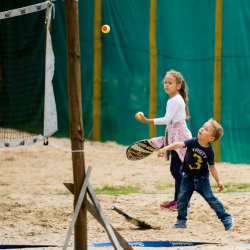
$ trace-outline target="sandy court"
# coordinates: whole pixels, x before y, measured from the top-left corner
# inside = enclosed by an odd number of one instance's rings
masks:
[[[90,164],[92,168],[90,182],[93,188],[102,188],[106,185],[117,187],[137,186],[141,193],[125,195],[113,195],[97,194],[98,199],[109,221],[127,241],[180,241],[226,243],[221,245],[204,245],[184,247],[173,247],[169,249],[250,249],[250,245],[237,244],[239,243],[250,242],[250,193],[218,193],[214,194],[222,201],[227,211],[235,218],[235,227],[229,231],[225,231],[223,226],[207,203],[195,192],[190,202],[192,208],[188,213],[188,230],[173,230],[172,227],[176,220],[177,212],[159,209],[161,202],[172,200],[174,195],[173,180],[169,170],[169,162],[156,158],[156,153],[143,160],[135,162],[127,160],[125,153],[126,147],[112,142],[102,143],[85,142],[85,155],[86,169]],[[51,138],[49,146],[43,146],[41,142],[33,146],[28,146],[5,149],[1,149],[0,160],[1,167],[0,186],[0,244],[26,244],[30,244],[63,245],[73,214],[73,196],[69,194],[65,195],[64,182],[73,182],[73,175],[69,140]],[[223,183],[249,183],[250,165],[221,163],[216,165]],[[88,215],[88,243],[95,243],[109,242],[106,232],[89,213]],[[114,205],[132,215],[160,228],[159,230],[142,230],[129,223],[120,215],[110,208]],[[113,249],[105,247],[99,248],[93,246],[88,249]],[[72,236],[69,244],[74,244],[74,237]],[[210,183],[215,184],[212,177]],[[47,249],[57,249],[55,248],[43,248]]]

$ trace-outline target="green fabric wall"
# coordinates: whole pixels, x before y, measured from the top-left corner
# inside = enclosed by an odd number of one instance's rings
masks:
[[[110,34],[102,34],[102,61],[101,104],[101,140],[105,142],[109,140],[128,145],[140,139],[149,138],[149,126],[136,121],[134,116],[137,111],[143,111],[145,115],[149,116],[150,78],[149,29],[150,13],[150,0],[125,1],[121,0],[102,0],[102,24],[109,24],[111,28]],[[209,118],[213,117],[214,107],[214,65],[215,43],[215,16],[216,0],[188,0],[157,0],[156,44],[157,48],[157,117],[162,117],[165,113],[166,104],[168,97],[163,90],[162,80],[167,70],[172,69],[182,72],[189,89],[189,106],[191,118],[188,124],[193,136],[197,136],[198,130]],[[244,0],[223,1],[222,28],[221,112],[221,123],[225,130],[224,135],[221,140],[221,161],[235,163],[250,163],[250,158],[247,153],[250,148],[247,141],[250,137],[250,113],[247,108],[250,101],[249,95],[250,33],[250,1]],[[82,94],[83,119],[86,139],[92,139],[93,86],[94,2],[83,0],[79,2],[80,37],[81,42]],[[69,136],[69,122],[67,96],[67,75],[65,19],[65,7],[63,2],[56,1],[56,18],[53,22],[52,34],[56,59],[56,70],[54,80],[54,84],[59,116],[59,130],[57,136]],[[165,126],[157,126],[157,136],[164,135]]]
[[[55,72],[53,80],[54,91],[56,100],[58,119],[58,132],[56,132],[55,136],[60,137],[70,137],[69,126],[68,88],[67,77],[67,49],[66,26],[66,18],[65,1],[55,1],[56,11],[56,18],[52,20],[52,43],[55,56]],[[79,1],[79,12],[80,34],[81,58],[81,75],[82,91],[83,113],[83,117],[85,136],[87,138],[91,138],[93,121],[92,122],[93,102],[93,68],[94,60],[93,62],[94,30],[94,1]]]
[[[130,144],[134,141],[149,137],[149,125],[138,123],[134,118],[134,114],[141,109],[148,117],[149,111],[150,81],[149,26],[150,1],[130,1],[102,0],[102,24],[110,24],[111,30],[109,34],[102,34],[102,55],[101,120],[101,141],[109,140],[124,144]],[[182,72],[188,84],[190,101],[189,103],[191,118],[188,124],[195,135],[202,123],[213,116],[213,82],[214,48],[215,2],[210,0],[203,1],[157,1],[157,28],[156,32],[157,52],[157,116],[163,116],[168,98],[161,83],[166,71],[172,68]],[[85,137],[92,140],[93,82],[94,4],[87,1],[79,1],[79,12],[81,53],[82,85],[83,114]],[[65,7],[59,0],[56,4],[56,17],[53,21],[52,36],[56,58],[56,66],[55,75],[53,80],[57,102],[61,106],[58,110],[59,120],[59,130],[57,136],[69,136],[69,130],[67,94],[66,30],[65,23]],[[164,134],[165,126],[157,126],[157,136]],[[201,101],[206,108],[200,112],[198,117],[193,115],[199,110]],[[206,92],[206,99],[202,93]]]
[[[207,0],[202,1],[158,1],[157,10],[157,43],[158,59],[157,64],[158,72],[157,76],[158,80],[158,94],[157,113],[158,117],[164,116],[165,112],[166,101],[168,97],[164,91],[161,82],[167,70],[174,69],[181,72],[187,84],[189,91],[189,102],[190,120],[188,124],[193,136],[197,136],[198,129],[210,118],[213,117],[213,93],[214,71],[215,32],[215,1]]]
[[[224,1],[223,6],[222,33],[222,66],[221,87],[222,91],[221,100],[221,104],[222,124],[224,128],[224,135],[221,141],[221,161],[236,163],[250,163],[250,154],[249,156],[250,146],[249,142],[250,136],[250,113],[249,109],[250,103],[250,98],[249,94],[250,86],[250,25],[250,1],[245,0]]]
[[[149,12],[150,0],[138,1],[119,1],[113,0],[111,1],[103,1],[102,18],[102,22],[110,25],[111,29],[110,34],[102,34],[102,86],[101,93],[102,97],[101,102],[101,139],[104,141],[117,141],[118,143],[131,144],[133,141],[149,137],[149,126],[140,124],[134,119],[134,114],[140,110],[144,111],[147,116],[149,111],[149,97],[150,93],[149,76],[150,67],[149,46]]]

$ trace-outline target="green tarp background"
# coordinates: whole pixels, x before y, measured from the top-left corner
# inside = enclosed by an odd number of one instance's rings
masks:
[[[140,123],[133,118],[137,111],[143,111],[147,117],[149,113],[150,82],[150,57],[149,38],[150,0],[102,0],[102,24],[108,24],[111,28],[110,33],[101,35],[102,47],[101,116],[101,141],[114,141],[126,145],[130,144],[141,139],[149,138],[149,125]],[[189,90],[189,106],[191,118],[188,124],[193,136],[197,135],[198,129],[210,118],[214,116],[214,66],[215,44],[215,14],[216,0],[157,0],[156,44],[157,48],[157,117],[162,117],[165,113],[166,103],[169,96],[163,91],[162,80],[167,70],[174,69],[182,73],[187,83]],[[221,122],[224,129],[224,135],[221,140],[221,162],[244,163],[250,164],[249,150],[250,128],[250,113],[248,109],[250,102],[249,94],[250,72],[250,0],[223,0],[222,27],[221,104]],[[83,0],[79,2],[79,10],[81,61],[82,100],[84,132],[87,139],[92,140],[93,114],[94,19],[94,1]],[[55,18],[52,22],[52,38],[55,57],[55,73],[53,81],[58,113],[59,129],[55,136],[60,137],[69,137],[69,114],[68,105],[66,18],[65,2],[61,0],[55,1],[56,11]],[[157,136],[162,136],[165,130],[165,126],[157,126]],[[38,1],[23,1],[30,4]]]
[[[234,163],[250,163],[250,146],[249,142],[250,136],[250,64],[250,31],[249,27],[250,23],[250,1],[243,0],[239,1],[233,0],[235,1],[224,1],[223,7],[222,32],[222,66],[221,89],[222,89],[221,102],[222,124],[225,130],[225,134],[221,142],[221,160]]]
[[[109,34],[102,34],[102,57],[101,120],[101,141],[109,140],[124,144],[130,144],[134,141],[149,137],[149,128],[147,124],[138,123],[134,118],[135,113],[140,110],[148,117],[149,107],[150,86],[149,82],[150,72],[149,35],[149,23],[150,1],[131,1],[103,0],[102,5],[102,23],[110,24],[111,30]],[[182,72],[188,84],[190,101],[189,106],[192,119],[188,124],[195,134],[199,127],[208,119],[213,116],[213,91],[214,43],[215,9],[215,1],[205,0],[207,1],[158,1],[157,8],[157,79],[157,117],[164,116],[168,97],[163,88],[162,81],[166,71],[172,68]],[[93,59],[94,53],[93,49],[94,39],[94,5],[88,1],[80,1],[79,6],[81,52],[83,112],[85,136],[91,139],[92,121],[93,87]],[[52,35],[55,54],[59,56],[56,62],[56,69],[54,83],[56,95],[60,100],[61,111],[68,108],[65,98],[67,87],[67,80],[65,10],[65,6],[60,2],[56,2],[57,13],[52,28]],[[68,136],[69,126],[68,122],[59,125],[58,136]],[[157,136],[164,134],[165,126],[157,126]],[[201,102],[206,107],[206,111],[200,109]],[[68,112],[62,115],[68,120]],[[201,111],[194,117],[196,110]]]
[[[149,137],[149,125],[140,123],[135,120],[134,116],[137,111],[143,111],[147,117],[149,113],[150,76],[149,31],[150,0],[102,0],[102,24],[110,24],[111,30],[109,34],[102,34],[102,41],[101,124],[101,141],[114,141],[127,145],[135,141]],[[167,70],[172,69],[182,72],[189,88],[189,106],[191,118],[188,125],[192,132],[193,136],[197,135],[198,130],[209,118],[213,117],[214,103],[214,66],[215,44],[215,14],[216,0],[199,0],[157,0],[157,24],[156,33],[157,55],[157,117],[163,116],[168,98],[163,89],[161,82]],[[248,152],[250,148],[248,141],[250,137],[250,113],[248,109],[250,84],[250,1],[244,0],[223,1],[222,28],[222,62],[221,85],[221,122],[224,129],[224,135],[221,140],[221,161],[235,163],[250,163]],[[83,117],[85,137],[91,140],[92,136],[93,88],[94,2],[81,0],[79,4],[80,38],[81,42],[82,92],[83,108]],[[69,136],[69,128],[67,94],[66,40],[65,25],[65,5],[60,1],[56,1],[56,18],[53,22],[52,33],[56,58],[56,71],[54,79],[54,84],[58,108],[59,120],[59,130],[57,136]],[[165,126],[157,126],[157,137],[164,134]]]

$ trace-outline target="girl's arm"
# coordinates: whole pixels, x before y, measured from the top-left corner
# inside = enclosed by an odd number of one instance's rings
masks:
[[[185,104],[183,104],[183,99],[182,98],[181,96],[177,96],[177,97],[170,100],[169,100],[167,104],[165,116],[161,118],[149,119],[147,119],[143,114],[141,118],[140,118],[135,115],[135,118],[139,121],[144,123],[148,123],[158,125],[165,125],[169,123],[173,118],[176,114],[182,108],[184,108],[185,111]],[[187,117],[183,117],[184,120]],[[183,107],[181,106],[182,104],[184,105]]]
[[[168,124],[174,117],[179,111],[177,111],[181,109],[181,104],[178,102],[181,101],[177,98],[176,98],[169,100],[166,108],[166,112],[164,117],[160,118],[155,118],[154,120],[154,124],[157,125],[161,125]],[[185,105],[184,108],[185,110]],[[184,120],[184,117],[183,118]]]
[[[219,188],[218,190],[219,192],[225,189],[224,185],[221,183],[219,176],[219,174],[215,166],[216,165],[209,165],[209,168],[212,175],[217,183],[217,184]]]
[[[178,142],[171,144],[159,150],[158,155],[156,156],[161,157],[163,157],[165,155],[166,151],[169,151],[184,147],[185,147],[185,143],[183,142]]]

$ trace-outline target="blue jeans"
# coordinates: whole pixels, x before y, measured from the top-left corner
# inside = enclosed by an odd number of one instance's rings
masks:
[[[185,174],[184,173],[179,193],[177,205],[178,214],[177,218],[178,220],[187,221],[187,206],[190,199],[193,193],[193,191],[197,191],[208,203],[210,206],[216,213],[219,219],[221,220],[226,217],[231,216],[231,215],[226,212],[222,203],[219,201],[217,197],[216,198],[212,192],[212,191],[209,179],[209,173],[205,176],[194,178],[190,177]]]
[[[180,190],[181,183],[183,176],[183,174],[181,170],[182,166],[182,162],[179,157],[176,151],[172,150],[174,151],[171,151],[171,156],[170,171],[175,180],[175,190],[174,201],[177,201],[179,193],[179,188]]]

